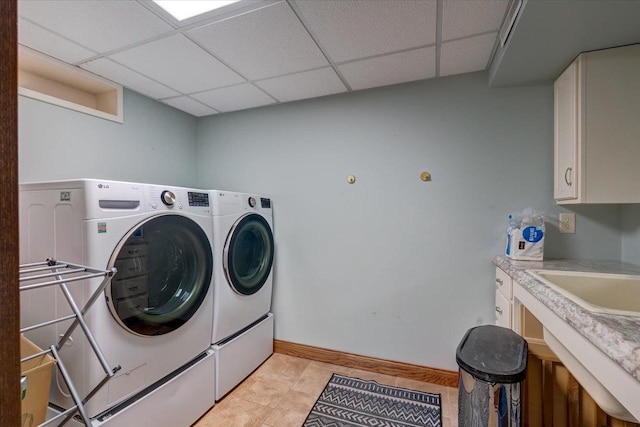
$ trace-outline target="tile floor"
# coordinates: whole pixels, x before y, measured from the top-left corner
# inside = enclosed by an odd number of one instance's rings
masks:
[[[443,427],[457,427],[457,389],[443,386],[324,363],[275,353],[248,378],[220,401],[207,413],[196,422],[193,427],[300,427],[333,373],[341,374],[368,380],[374,380],[381,384],[392,385],[422,391],[441,394]]]

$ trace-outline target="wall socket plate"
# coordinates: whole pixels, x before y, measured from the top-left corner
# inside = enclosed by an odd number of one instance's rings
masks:
[[[576,225],[575,221],[576,221],[575,213],[559,213],[559,227],[560,233],[564,233],[575,234],[576,232]]]

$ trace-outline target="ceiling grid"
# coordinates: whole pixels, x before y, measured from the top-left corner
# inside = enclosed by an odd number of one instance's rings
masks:
[[[331,67],[348,91],[353,91],[349,84],[344,77],[336,67],[336,66],[329,57],[326,52],[326,49],[324,49],[318,40],[318,37],[314,35],[308,24],[305,20],[297,6],[292,0],[287,0],[287,2],[302,24],[305,28],[308,33]]]
[[[127,1],[105,0],[19,0],[19,43],[119,83],[132,90],[197,116],[202,116],[442,76],[443,59],[447,65],[447,75],[486,69],[496,50],[498,32],[509,0],[343,0],[336,2],[309,0],[244,0],[232,6],[181,21],[177,21],[148,0]]]
[[[443,4],[443,0],[437,0],[437,4],[436,33],[436,48],[435,55],[436,67],[435,78],[440,77],[440,60],[441,54],[442,32],[442,26]]]

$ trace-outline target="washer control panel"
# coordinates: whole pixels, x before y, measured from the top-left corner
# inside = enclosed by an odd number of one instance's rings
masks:
[[[208,207],[210,206],[209,201],[209,193],[194,192],[188,191],[188,202],[189,206]]]
[[[211,214],[209,193],[191,189],[178,187],[148,186],[146,190],[146,197],[149,207],[154,210],[170,211],[177,210],[187,210],[193,213],[198,213],[207,215]]]
[[[161,200],[165,205],[170,206],[174,205],[176,198],[175,194],[170,191],[166,190],[161,193]]]

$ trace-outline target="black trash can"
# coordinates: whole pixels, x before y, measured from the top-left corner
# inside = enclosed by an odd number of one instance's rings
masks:
[[[487,325],[472,328],[466,332],[456,351],[456,360],[460,368],[458,421],[461,427],[521,427],[521,382],[525,379],[528,353],[527,341],[511,330],[494,325]]]

